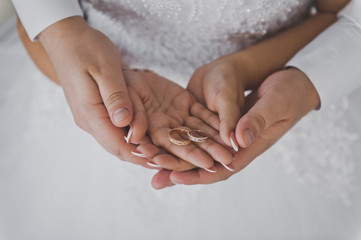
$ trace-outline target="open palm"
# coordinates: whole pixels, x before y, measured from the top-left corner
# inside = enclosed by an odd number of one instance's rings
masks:
[[[146,71],[141,71],[125,70],[124,75],[130,92],[131,92],[133,104],[138,105],[142,103],[144,114],[136,114],[144,119],[136,119],[138,127],[142,121],[147,128],[147,133],[153,144],[149,142],[140,140],[137,150],[144,154],[155,163],[165,168],[184,171],[193,168],[195,166],[212,171],[214,170],[214,160],[226,165],[231,163],[233,156],[231,149],[223,145],[218,132],[219,124],[218,116],[196,101],[196,100],[190,92],[169,80],[159,76],[152,72]],[[169,141],[168,136],[170,129],[179,127],[186,129],[199,129],[208,133],[210,137],[206,142],[200,143],[192,143],[186,146],[179,146],[174,144]],[[134,133],[138,130],[134,124]],[[205,124],[206,119],[210,125]]]

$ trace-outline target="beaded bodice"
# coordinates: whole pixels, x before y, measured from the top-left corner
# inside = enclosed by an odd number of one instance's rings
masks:
[[[226,0],[222,1],[214,0],[92,0],[83,0],[82,5],[89,23],[94,27],[102,31],[113,40],[120,50],[123,56],[123,61],[130,66],[148,68],[155,70],[159,73],[184,85],[195,68],[218,57],[244,48],[294,23],[307,14],[313,0]]]

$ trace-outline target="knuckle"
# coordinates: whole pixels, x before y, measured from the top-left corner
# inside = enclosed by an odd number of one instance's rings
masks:
[[[122,90],[114,92],[113,93],[109,95],[109,96],[105,101],[105,105],[107,106],[111,106],[120,102],[122,102],[126,101],[128,97],[128,93],[125,91],[120,91]]]
[[[254,116],[255,121],[259,128],[259,130],[261,130],[265,129],[266,125],[266,120],[261,114],[255,113]]]
[[[253,125],[255,131],[255,135],[258,136],[259,133],[266,128],[267,125],[266,120],[261,114],[257,113],[250,113],[246,115],[245,114],[245,118],[246,122],[249,122],[252,127]]]

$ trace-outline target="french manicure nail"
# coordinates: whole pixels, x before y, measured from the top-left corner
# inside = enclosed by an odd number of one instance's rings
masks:
[[[143,158],[147,158],[147,156],[145,154],[131,151],[131,154],[135,155],[135,156]]]
[[[116,110],[113,113],[113,121],[116,123],[118,123],[122,121],[128,117],[129,115],[129,111],[125,108],[120,108]]]
[[[217,170],[216,169],[213,165],[211,168],[202,168],[208,172],[212,173],[216,173]]]
[[[235,170],[229,166],[225,165],[226,164],[221,163],[226,169],[232,172],[236,171]]]
[[[251,145],[254,139],[254,136],[252,131],[250,130],[252,129],[246,129],[243,134],[243,135],[245,142],[245,143],[247,147]]]
[[[147,162],[146,164],[152,167],[159,168],[161,168],[161,166],[151,162]]]
[[[233,148],[237,153],[239,149],[239,148],[235,135],[234,131],[233,131],[231,132],[230,133],[230,141]]]
[[[131,126],[126,137],[124,136],[125,141],[128,143],[129,143],[130,138],[133,132],[133,130]]]

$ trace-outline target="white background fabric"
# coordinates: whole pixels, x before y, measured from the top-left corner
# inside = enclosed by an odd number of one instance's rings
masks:
[[[12,15],[14,14],[14,10],[10,0],[0,0],[0,25]]]

